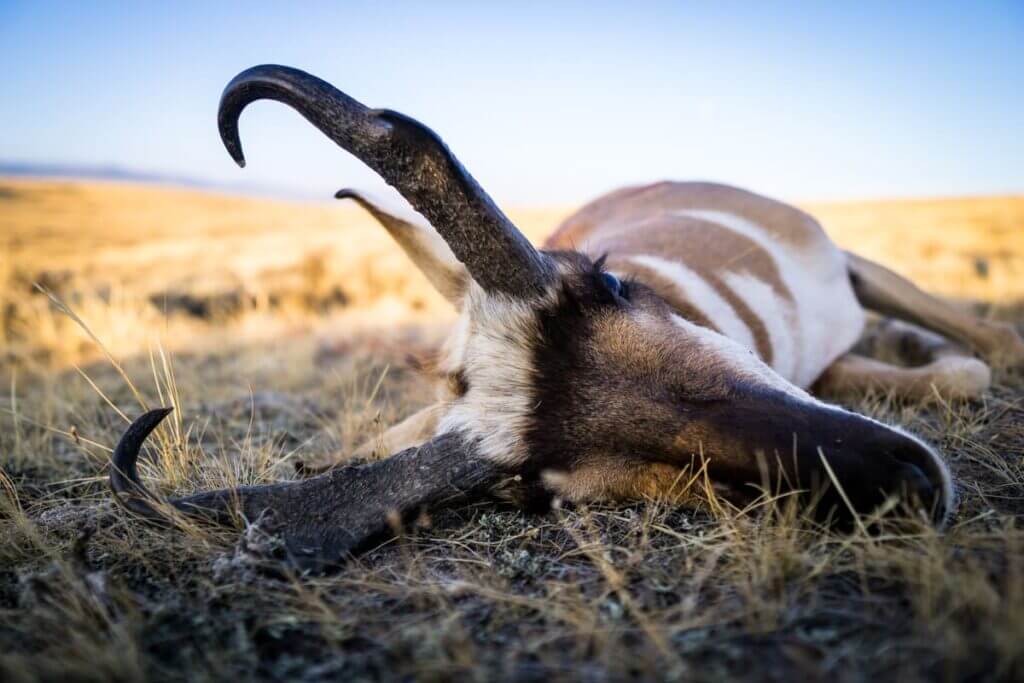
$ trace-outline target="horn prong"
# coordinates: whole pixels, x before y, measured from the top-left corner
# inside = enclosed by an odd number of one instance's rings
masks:
[[[227,151],[241,165],[245,163],[237,127],[241,112],[249,103],[261,99],[274,99],[292,107],[335,142],[368,165],[399,192],[431,223],[481,288],[521,299],[543,294],[554,279],[554,268],[547,257],[535,249],[459,162],[436,133],[415,119],[387,109],[370,109],[324,81],[299,70],[281,66],[263,65],[239,73],[224,90],[218,114],[219,130]]]

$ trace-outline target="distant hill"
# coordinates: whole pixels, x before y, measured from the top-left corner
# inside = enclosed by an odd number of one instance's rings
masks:
[[[0,160],[0,175],[31,177],[73,178],[84,179],[98,179],[179,185],[189,187],[215,187],[210,182],[190,177],[142,171],[113,165],[86,165],[8,161]]]
[[[223,183],[187,176],[141,170],[114,165],[97,165],[29,162],[0,160],[0,176],[34,178],[97,180],[171,186],[208,190],[237,194],[252,195],[290,199],[324,199],[299,192],[248,183]]]

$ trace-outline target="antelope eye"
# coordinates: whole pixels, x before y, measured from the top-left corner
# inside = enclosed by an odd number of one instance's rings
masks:
[[[602,281],[605,287],[616,296],[624,297],[624,289],[620,280],[615,275],[605,272],[601,274]]]

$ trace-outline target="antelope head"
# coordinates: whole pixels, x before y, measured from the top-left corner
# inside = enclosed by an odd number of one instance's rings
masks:
[[[647,286],[620,278],[579,252],[541,252],[533,247],[429,128],[395,111],[368,108],[323,81],[301,71],[279,66],[257,66],[240,74],[225,88],[218,115],[221,138],[237,163],[244,165],[237,125],[241,110],[258,98],[284,102],[394,186],[437,232],[397,219],[350,190],[337,196],[356,198],[380,220],[460,314],[440,365],[450,389],[435,436],[424,444],[366,466],[339,468],[309,480],[204,493],[167,502],[182,513],[224,519],[239,511],[250,520],[267,513],[279,527],[295,560],[302,564],[331,564],[387,532],[389,518],[492,489],[512,473],[540,492],[578,499],[642,492],[652,476],[671,476],[693,465],[705,466],[713,483],[736,493],[767,485],[812,492],[819,511],[841,517],[870,512],[892,498],[919,507],[941,524],[953,504],[950,476],[938,455],[920,440],[900,430],[823,403],[786,381],[735,341],[683,319]],[[115,493],[133,512],[163,520],[169,510],[141,485],[134,465],[143,439],[167,413],[153,410],[132,424],[114,453],[111,481]]]

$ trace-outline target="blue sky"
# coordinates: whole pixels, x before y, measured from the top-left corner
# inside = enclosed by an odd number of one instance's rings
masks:
[[[789,199],[1024,192],[1024,6],[1023,2],[677,3],[283,2],[0,2],[0,160],[121,166],[323,198],[342,185],[376,188],[376,178],[283,105],[257,102],[243,116],[241,127],[249,164],[243,171],[230,162],[216,135],[215,112],[221,89],[241,69],[267,61],[292,65],[319,75],[368,105],[398,109],[433,126],[498,202],[546,204],[580,201],[616,186],[664,178],[713,178]]]

